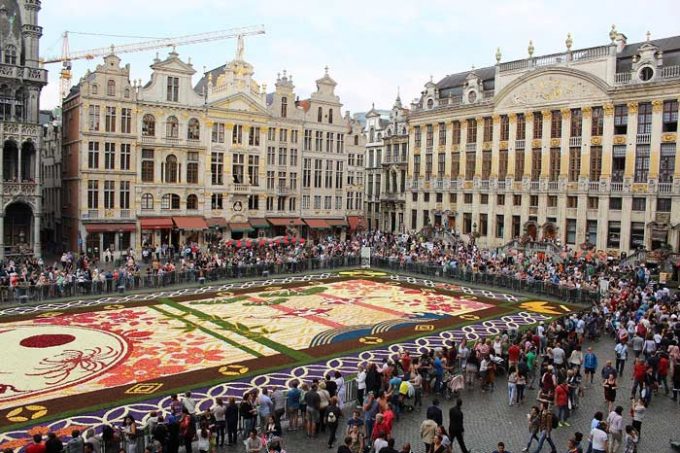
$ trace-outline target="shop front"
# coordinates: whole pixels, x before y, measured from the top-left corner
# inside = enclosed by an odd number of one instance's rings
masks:
[[[350,232],[353,234],[367,229],[366,219],[362,216],[347,216],[347,224],[348,222]]]
[[[299,237],[301,233],[301,229],[306,225],[301,218],[293,217],[271,217],[266,219],[273,226],[273,236],[294,236]]]
[[[264,218],[260,218],[250,217],[247,222],[254,228],[256,232],[255,236],[259,238],[264,237],[271,237],[272,233],[272,225]]]
[[[175,229],[179,231],[179,237],[178,235],[179,244],[173,244],[176,246],[194,243],[199,244],[203,244],[204,236],[205,232],[209,229],[207,223],[204,217],[200,216],[177,216],[172,218]]]
[[[348,223],[343,217],[342,219],[325,219],[331,229],[331,233],[334,237],[338,237],[341,240],[345,240],[347,229]]]
[[[307,218],[303,219],[306,226],[306,235],[307,239],[318,240],[318,239],[328,235],[330,233],[331,227],[326,220],[323,219]]]
[[[136,227],[134,223],[91,223],[83,224],[86,232],[85,251],[88,255],[101,261],[105,261],[109,259],[116,260],[126,255],[133,242],[133,237]]]
[[[255,230],[249,222],[228,222],[228,228],[230,232],[230,239],[245,239],[250,237],[250,236]]]
[[[140,236],[140,246],[155,248],[164,244],[169,245],[179,245],[179,232],[174,229],[174,224],[172,218],[168,217],[147,217],[139,219],[141,235]]]
[[[208,230],[205,233],[205,237],[204,239],[206,243],[215,244],[219,243],[225,236],[228,226],[226,219],[219,217],[214,217],[212,218],[207,218],[206,222],[208,226]]]

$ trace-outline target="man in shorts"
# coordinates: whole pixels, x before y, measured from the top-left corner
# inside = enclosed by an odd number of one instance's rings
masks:
[[[317,385],[313,384],[310,390],[306,393],[305,397],[307,421],[307,438],[315,437],[318,424],[320,421],[320,409],[321,399],[317,391]]]

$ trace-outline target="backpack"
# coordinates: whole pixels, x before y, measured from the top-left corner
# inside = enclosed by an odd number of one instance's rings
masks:
[[[329,411],[329,413],[327,415],[327,423],[330,424],[336,423],[337,419],[336,415],[334,411]]]

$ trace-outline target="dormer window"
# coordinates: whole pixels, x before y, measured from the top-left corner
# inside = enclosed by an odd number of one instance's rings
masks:
[[[130,96],[130,90],[129,88],[125,88],[124,92],[124,96],[125,98],[129,98]]]
[[[179,82],[179,78],[175,77],[170,77],[170,75],[167,79],[167,93],[166,100],[172,102],[178,102]]]
[[[639,79],[644,82],[650,81],[654,76],[654,69],[650,66],[644,66],[639,70],[638,75]]]
[[[96,95],[98,94],[98,85],[96,84],[92,84],[91,87],[91,94]]]
[[[329,125],[330,124],[334,123],[333,122],[333,108],[329,109],[328,118]]]
[[[428,109],[432,109],[434,104],[433,98],[432,100],[431,98],[427,100],[427,107]]]
[[[317,122],[322,122],[323,112],[322,107],[318,107],[317,114]]]
[[[115,96],[116,87],[115,82],[114,80],[109,80],[107,83],[107,95],[110,96]]]
[[[281,116],[282,118],[286,118],[287,116],[287,97],[282,97],[281,100]]]

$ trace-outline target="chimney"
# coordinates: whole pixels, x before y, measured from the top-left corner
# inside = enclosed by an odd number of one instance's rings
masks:
[[[618,33],[616,36],[615,40],[617,51],[617,53],[619,53],[626,47],[627,43],[627,39],[626,35],[622,33]]]

